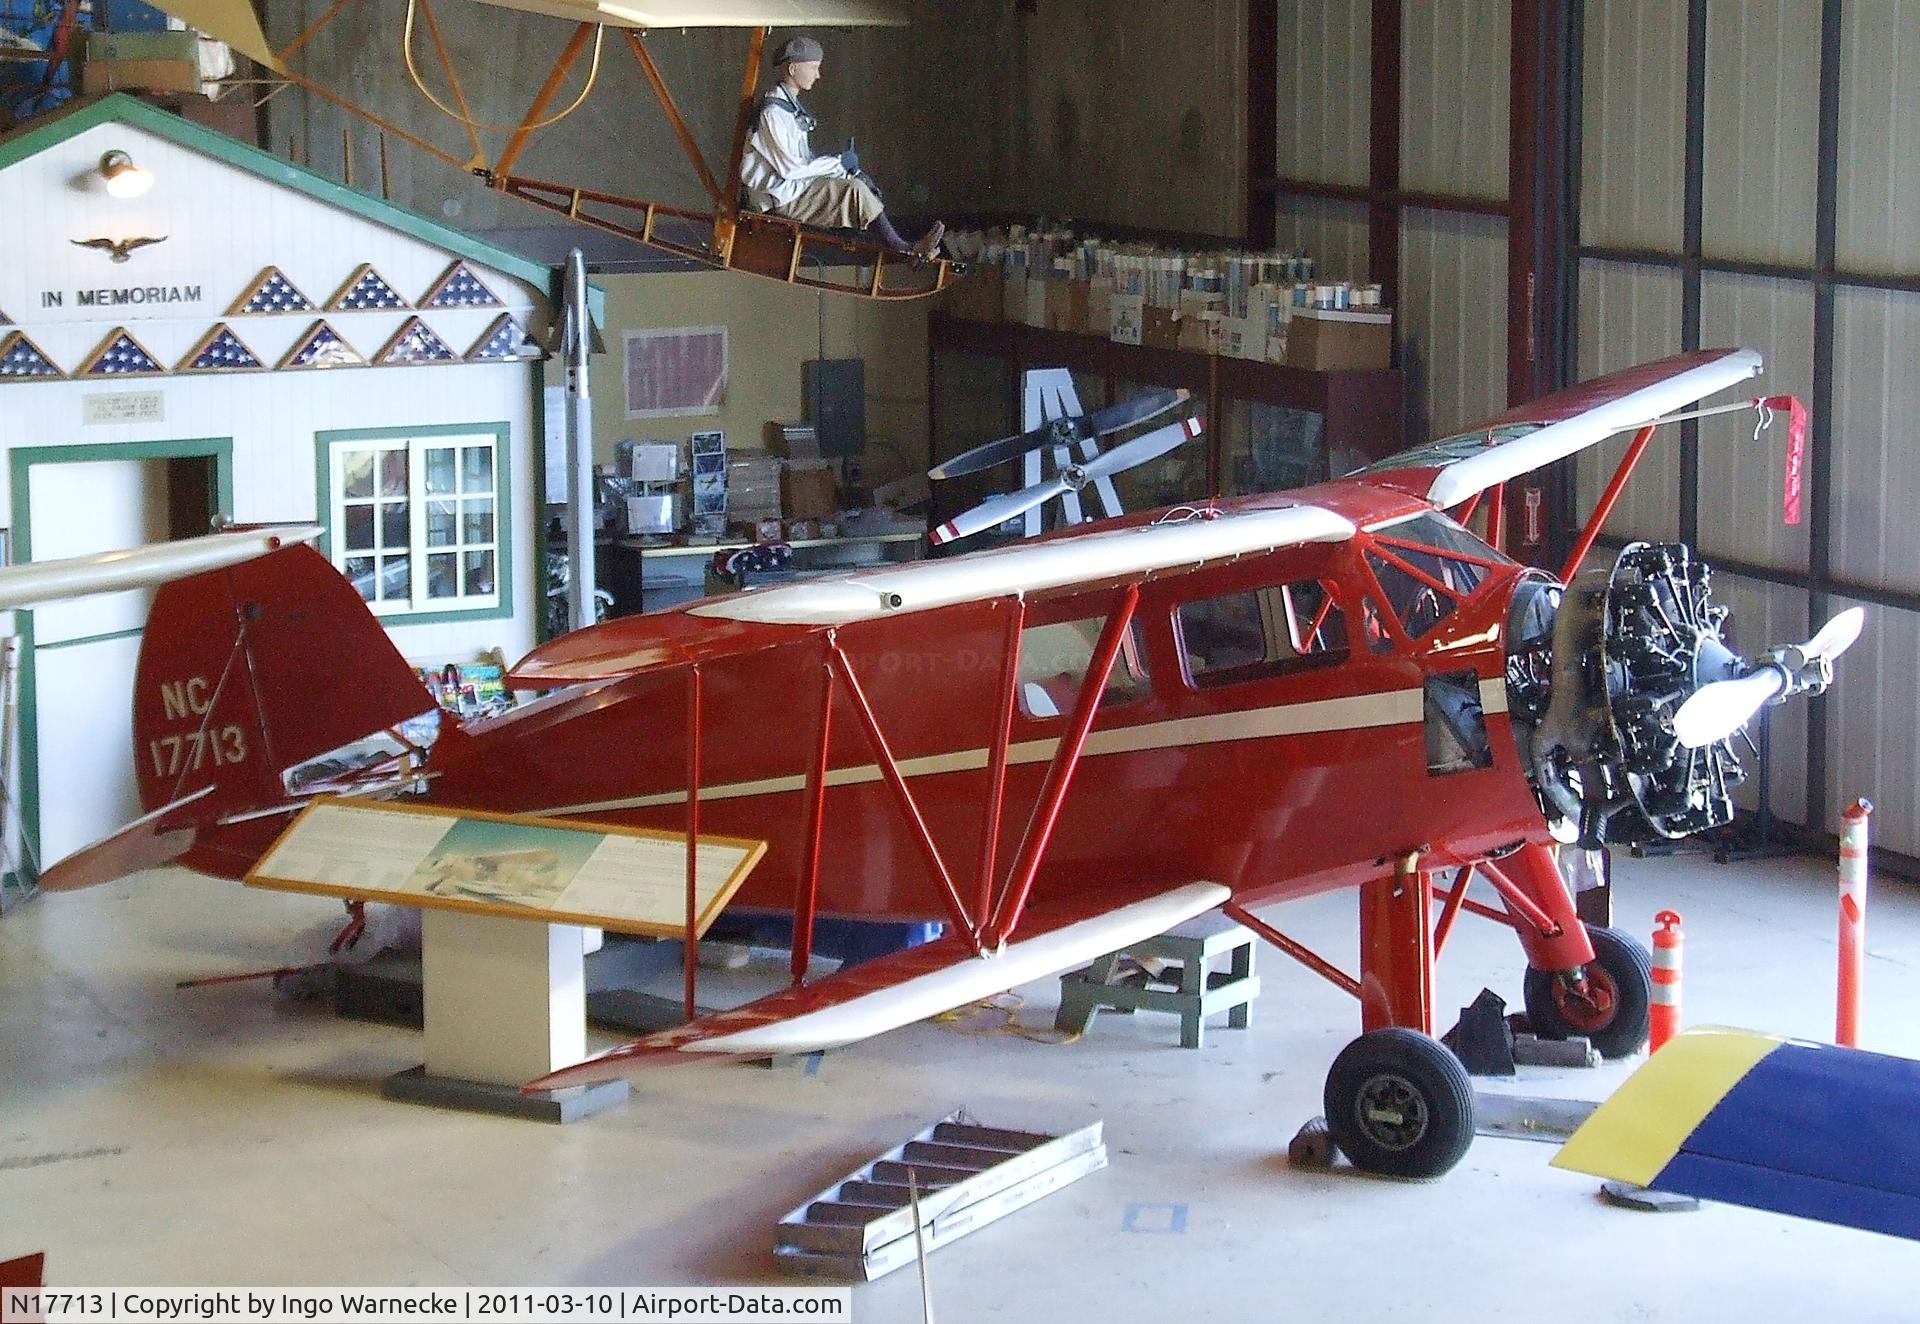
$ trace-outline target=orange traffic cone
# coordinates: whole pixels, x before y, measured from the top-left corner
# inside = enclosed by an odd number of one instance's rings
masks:
[[[1681,915],[1667,909],[1656,916],[1652,952],[1649,1052],[1656,1051],[1678,1032],[1681,1012],[1682,947],[1684,940]]]

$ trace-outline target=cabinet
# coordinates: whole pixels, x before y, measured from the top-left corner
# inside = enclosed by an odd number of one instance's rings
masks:
[[[1400,370],[1325,373],[1216,355],[1121,344],[1099,337],[1012,324],[971,321],[935,312],[929,322],[929,429],[935,462],[1020,428],[1020,375],[1029,368],[1064,367],[1073,373],[1083,407],[1090,411],[1149,387],[1187,388],[1208,419],[1203,439],[1115,480],[1129,510],[1300,486],[1344,473],[1403,449],[1403,376]],[[1018,470],[1007,464],[987,473],[936,484],[934,518],[940,521],[1017,482]]]

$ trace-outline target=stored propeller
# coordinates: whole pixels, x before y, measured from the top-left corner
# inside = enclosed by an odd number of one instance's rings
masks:
[[[1168,390],[1162,389],[1135,396],[1089,414],[1064,416],[1050,420],[1032,431],[986,443],[929,470],[931,479],[942,479],[974,473],[1045,447],[1069,447],[1146,422],[1185,403],[1191,395],[1186,389]]]
[[[1727,739],[1744,726],[1767,703],[1801,693],[1820,693],[1831,683],[1833,662],[1860,637],[1866,613],[1858,607],[1836,614],[1811,640],[1771,650],[1752,671],[1742,677],[1712,682],[1699,688],[1675,711],[1672,722],[1674,735],[1688,748],[1700,748]]]
[[[1081,463],[1071,464],[1052,478],[1016,492],[992,497],[933,530],[929,540],[939,546],[990,529],[1069,492],[1078,492],[1090,484],[1151,462],[1203,432],[1204,420],[1197,415],[1154,430]],[[1181,391],[1176,393],[1183,399],[1188,393]],[[1091,421],[1097,414],[1081,421]]]

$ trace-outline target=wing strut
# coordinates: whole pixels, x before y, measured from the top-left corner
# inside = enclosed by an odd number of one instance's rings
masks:
[[[1633,471],[1647,447],[1657,424],[1648,424],[1639,430],[1623,456],[1612,479],[1600,498],[1569,554],[1559,576],[1563,582],[1571,582],[1609,516]]]
[[[1041,794],[989,930],[989,940],[996,946],[1004,942],[1017,926],[1029,898],[1040,864],[1080,761],[1084,746],[1141,595],[1138,583],[1132,583],[1107,618],[1069,721],[1042,785]]]

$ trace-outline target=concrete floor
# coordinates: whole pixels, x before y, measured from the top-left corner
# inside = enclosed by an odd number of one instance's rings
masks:
[[[1249,1031],[1213,1030],[1203,1051],[1180,1050],[1171,1017],[1103,1017],[1085,1039],[1065,1047],[929,1022],[827,1057],[816,1072],[739,1067],[662,1072],[642,1082],[629,1105],[566,1129],[383,1102],[380,1078],[419,1061],[417,1034],[337,1020],[252,983],[179,992],[176,979],[311,960],[336,922],[337,905],[165,871],[87,893],[43,898],[0,919],[0,1257],[45,1248],[56,1285],[670,1284],[771,1281],[771,1226],[786,1209],[952,1108],[964,1104],[985,1122],[1048,1129],[1104,1117],[1112,1167],[937,1253],[932,1264],[940,1320],[1074,1319],[1172,1309],[1180,1319],[1484,1319],[1522,1309],[1582,1320],[1911,1320],[1920,1314],[1920,1244],[1729,1207],[1652,1217],[1600,1204],[1594,1180],[1548,1169],[1549,1145],[1484,1138],[1449,1177],[1426,1185],[1294,1171],[1283,1162],[1288,1138],[1318,1108],[1323,1071],[1358,1026],[1352,1002],[1271,951],[1259,954],[1265,989]],[[1623,927],[1645,934],[1655,910],[1675,906],[1688,916],[1688,1017],[1822,1037],[1830,1032],[1834,945],[1831,867],[1808,860],[1724,868],[1692,859],[1618,863],[1617,912]],[[1873,897],[1866,1046],[1920,1057],[1920,890],[1889,882]],[[1518,1003],[1520,949],[1501,929],[1467,919],[1441,969],[1442,1006],[1461,1006],[1484,984]],[[1332,954],[1353,951],[1353,898],[1344,895],[1276,911],[1285,927]],[[857,1319],[918,1320],[918,1285],[910,1270],[856,1291]],[[1622,1064],[1593,1072],[1526,1070],[1516,1091],[1598,1099],[1626,1073]],[[1023,1023],[1049,1026],[1055,985],[1029,986]]]

